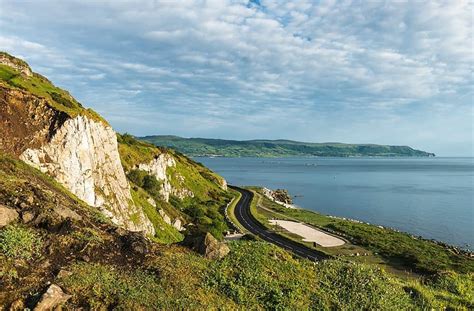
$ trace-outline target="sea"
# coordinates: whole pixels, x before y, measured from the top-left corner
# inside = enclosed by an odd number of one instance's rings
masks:
[[[225,178],[229,184],[241,186],[262,186],[273,189],[281,188],[287,189],[294,198],[294,203],[302,208],[328,215],[343,217],[392,228],[428,239],[433,239],[474,251],[474,158],[435,157],[431,158],[377,158],[371,157],[343,158],[307,157],[281,158],[252,158],[196,157],[195,160],[202,163]]]

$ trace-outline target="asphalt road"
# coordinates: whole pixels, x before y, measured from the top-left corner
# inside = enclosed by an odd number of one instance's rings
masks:
[[[242,195],[235,208],[235,215],[240,224],[253,234],[268,242],[272,243],[289,251],[298,256],[306,258],[315,261],[327,258],[324,254],[282,236],[276,233],[270,231],[257,221],[250,212],[250,204],[254,194],[250,191],[234,186],[230,186],[230,188],[239,191]]]

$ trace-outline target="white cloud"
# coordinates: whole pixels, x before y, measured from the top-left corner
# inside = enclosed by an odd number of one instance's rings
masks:
[[[260,5],[247,5],[247,1],[115,1],[75,1],[23,2],[0,0],[0,48],[23,57],[58,83],[69,88],[84,101],[108,113],[104,103],[120,102],[117,93],[122,95],[139,107],[146,107],[145,118],[158,118],[168,113],[185,115],[192,112],[195,119],[204,119],[232,131],[238,118],[253,130],[275,130],[272,120],[292,120],[309,131],[322,130],[326,118],[345,119],[354,109],[365,115],[377,113],[389,120],[394,116],[405,113],[406,107],[429,110],[435,101],[447,107],[467,106],[472,104],[473,64],[473,5],[470,1],[422,2],[298,1],[262,0]],[[113,112],[116,120],[123,120],[116,114],[128,115],[127,107]],[[266,116],[251,117],[241,110]],[[311,121],[317,117],[321,125]],[[207,125],[201,130],[212,128]]]

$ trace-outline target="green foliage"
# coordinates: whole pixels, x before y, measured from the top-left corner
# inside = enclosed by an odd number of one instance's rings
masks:
[[[316,266],[318,290],[313,296],[312,300],[316,309],[325,310],[405,310],[410,309],[412,303],[407,295],[397,281],[382,271],[363,264],[347,263],[334,260],[325,261]]]
[[[25,90],[32,94],[45,99],[51,107],[66,114],[71,117],[75,117],[79,115],[83,115],[88,117],[93,120],[107,124],[108,124],[104,119],[91,109],[86,109],[78,102],[66,91],[53,85],[49,80],[42,76],[35,73],[31,76],[22,75],[18,70],[6,65],[0,65],[0,83],[7,87]],[[15,61],[23,64],[23,66],[28,66],[25,62],[1,51],[2,55],[7,55]]]
[[[163,184],[154,177],[150,175],[146,172],[142,170],[134,169],[127,174],[128,179],[138,186],[146,190],[149,194],[158,199],[160,196],[160,191]]]
[[[474,306],[474,273],[462,274],[458,274],[452,271],[447,271],[438,274],[434,278],[430,283],[432,287],[439,290],[443,290],[453,294],[458,295],[465,298],[470,304]]]
[[[180,200],[174,196],[170,196],[170,203],[176,208],[184,212],[188,217],[190,222],[194,223],[194,226],[188,228],[190,234],[194,235],[198,235],[209,232],[219,239],[223,238],[223,234],[228,228],[223,215],[220,211],[222,205],[217,201],[212,200],[202,201],[197,197]]]
[[[214,289],[230,298],[237,304],[247,309],[251,309],[259,307],[269,310],[282,310],[309,309],[313,285],[316,280],[314,269],[309,261],[299,261],[294,259],[286,252],[267,243],[261,242],[238,242],[231,244],[231,253],[221,261],[213,262],[208,270],[206,277],[206,286]]]
[[[455,254],[444,246],[426,240],[414,238],[408,234],[361,223],[356,223],[348,221],[338,220],[332,223],[327,225],[327,227],[351,237],[359,244],[379,253],[385,257],[396,261],[400,261],[406,266],[420,272],[433,273],[450,269],[460,272],[474,272],[474,261],[462,255]]]
[[[106,265],[83,263],[78,263],[70,267],[72,274],[61,280],[62,285],[66,287],[68,291],[78,296],[86,297],[87,302],[90,308],[95,310],[116,307],[120,310],[131,310],[139,308],[145,308],[152,309],[161,307],[160,300],[163,300],[163,291],[162,287],[158,285],[158,281],[156,277],[149,273],[140,269],[134,269],[133,273],[127,272],[110,265]]]
[[[155,156],[157,156],[165,151],[150,144],[136,139],[131,135],[126,133],[124,134],[117,134],[117,138],[119,150],[121,161],[125,171],[130,171],[134,169],[138,164],[143,163],[148,163],[153,160]]]
[[[41,248],[41,240],[39,236],[32,230],[28,228],[16,225],[11,225],[4,228],[0,230],[0,252],[4,255],[11,258],[26,259],[30,259],[38,253]]]
[[[176,229],[172,226],[166,223],[158,212],[156,207],[152,206],[147,200],[148,195],[141,189],[132,186],[131,192],[134,203],[142,208],[144,212],[147,217],[152,223],[154,227],[155,231],[155,235],[152,239],[156,242],[167,244],[179,242],[183,240],[183,235]]]
[[[472,310],[474,307],[474,274],[470,273],[466,274],[459,274],[451,271],[447,271],[436,275],[425,280],[418,280],[410,281],[405,284],[405,290],[409,293],[416,304],[422,309],[451,310]]]
[[[145,190],[153,196],[157,197],[160,195],[160,191],[162,186],[162,183],[155,178],[156,177],[150,175],[146,175],[143,180],[143,189]]]
[[[356,264],[333,260],[329,260],[314,264],[306,260],[298,260],[293,258],[286,252],[265,242],[240,242],[231,243],[232,252],[221,261],[213,262],[206,275],[205,283],[209,288],[214,289],[230,298],[237,304],[247,309],[260,308],[268,310],[395,310],[414,309],[413,302],[398,281],[390,277],[382,271],[363,264]]]
[[[340,157],[357,156],[429,156],[433,154],[422,151],[416,150],[406,146],[394,146],[367,144],[361,145],[353,144],[331,143],[309,143],[284,140],[257,140],[241,141],[214,139],[196,138],[183,138],[175,136],[162,136],[158,135],[139,138],[159,146],[164,146],[175,149],[189,156],[210,156],[208,155],[231,157],[273,157],[296,156],[336,156]]]

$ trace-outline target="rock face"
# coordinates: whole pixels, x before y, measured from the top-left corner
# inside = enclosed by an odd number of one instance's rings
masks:
[[[0,64],[3,64],[11,67],[14,68],[23,74],[27,76],[32,76],[33,74],[29,66],[25,62],[18,59],[10,56],[10,55],[0,52]]]
[[[145,171],[149,174],[153,176],[162,183],[160,193],[164,201],[169,202],[170,195],[173,195],[181,199],[188,197],[193,197],[194,193],[188,189],[184,188],[177,189],[171,185],[171,178],[168,174],[167,170],[171,167],[176,167],[176,162],[174,158],[170,155],[166,153],[158,154],[150,163],[142,163],[138,165],[138,169]],[[185,178],[180,175],[177,175],[177,178],[182,184]]]
[[[0,135],[0,148],[3,152],[18,156],[28,148],[38,148],[47,142],[62,125],[67,120],[68,116],[64,113],[50,108],[46,100],[21,90],[12,89],[5,87],[0,84],[0,128],[2,135]]]
[[[52,310],[64,303],[71,298],[71,295],[65,294],[59,286],[52,284],[43,295],[41,299],[34,309],[34,311],[45,311]]]
[[[227,181],[223,178],[221,178],[220,181],[220,185],[221,189],[225,190],[226,192],[228,189]]]
[[[117,144],[116,135],[112,128],[100,122],[91,120],[84,116],[78,116],[64,122],[56,131],[50,140],[39,148],[33,149],[28,148],[21,153],[20,159],[31,165],[52,176],[78,197],[90,205],[98,208],[116,224],[123,226],[132,231],[144,231],[150,234],[154,234],[154,227],[144,214],[141,208],[134,206],[124,171],[120,161]]]
[[[19,219],[19,214],[13,209],[7,207],[3,205],[0,205],[0,228],[1,228]]]
[[[173,227],[179,231],[183,231],[185,229],[182,225],[181,219],[177,218],[173,221],[171,219],[164,211],[160,209],[159,212],[160,215],[165,223],[166,223],[173,226]]]

